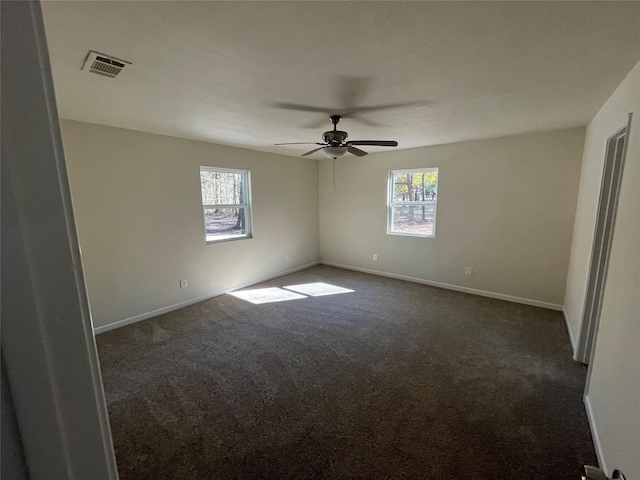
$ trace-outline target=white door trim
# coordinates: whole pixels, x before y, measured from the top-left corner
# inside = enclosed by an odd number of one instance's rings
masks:
[[[603,169],[592,249],[587,286],[577,348],[574,355],[574,359],[586,364],[590,364],[595,344],[606,281],[610,253],[613,237],[619,194],[628,144],[632,113],[629,113],[627,125],[608,138]]]
[[[2,354],[13,399],[27,466],[31,478],[58,480],[63,479],[117,480],[118,476],[103,390],[73,212],[40,4],[36,2],[1,2],[2,68],[1,74],[2,132]]]

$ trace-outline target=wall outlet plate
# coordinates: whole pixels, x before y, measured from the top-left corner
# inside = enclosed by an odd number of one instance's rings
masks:
[[[180,288],[183,289],[183,288],[187,288],[187,279],[181,279],[179,283],[180,283]]]

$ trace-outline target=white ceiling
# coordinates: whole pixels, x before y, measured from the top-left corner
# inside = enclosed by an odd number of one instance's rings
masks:
[[[365,113],[361,116],[380,125],[375,127],[347,117],[339,124],[353,139],[398,140],[399,149],[586,125],[640,58],[640,2],[267,2],[155,2],[147,1],[123,2],[45,1],[43,10],[60,117],[295,156],[313,147],[301,146],[273,147],[273,142],[319,142],[322,131],[330,129],[329,114],[346,112],[349,108],[421,102],[411,106]],[[115,80],[79,70],[89,49],[133,62]],[[325,113],[301,112],[277,108],[277,103],[296,103],[327,108]],[[382,151],[383,147],[365,147],[369,152]]]

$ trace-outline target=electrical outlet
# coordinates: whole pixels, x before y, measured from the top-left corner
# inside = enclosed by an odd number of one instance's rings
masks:
[[[465,275],[467,276],[471,276],[473,272],[473,268],[471,267],[466,267]]]
[[[376,254],[373,255],[373,260],[376,261],[378,260],[378,255]]]
[[[290,256],[289,254],[285,254],[284,258],[285,260],[285,262],[289,262],[290,260]]]
[[[180,282],[180,288],[182,289],[187,288],[187,279],[181,279]]]

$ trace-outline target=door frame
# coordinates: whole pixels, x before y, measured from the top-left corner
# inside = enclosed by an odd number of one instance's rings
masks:
[[[48,480],[71,479],[118,480],[117,470],[76,229],[40,3],[36,1],[4,2],[0,3],[2,48],[1,93],[2,111],[1,134],[2,228],[1,232],[2,358],[6,371],[29,477]]]
[[[593,237],[592,249],[579,337],[574,359],[585,364],[590,364],[592,359],[598,330],[610,255],[620,190],[625,162],[632,117],[630,112],[627,124],[612,135],[607,139],[597,211]]]

